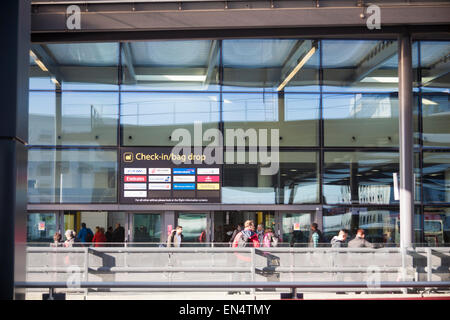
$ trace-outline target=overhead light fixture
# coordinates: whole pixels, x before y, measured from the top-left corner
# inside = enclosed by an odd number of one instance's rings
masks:
[[[316,47],[312,47],[309,51],[301,60],[297,65],[290,73],[286,78],[280,85],[277,89],[277,91],[281,91],[287,84],[298,72],[303,66],[311,57],[316,51]]]
[[[30,50],[30,55],[38,66],[39,66],[42,71],[47,72],[48,72],[48,69],[47,68],[41,60],[36,56],[32,50]]]
[[[184,82],[203,82],[205,81],[207,76],[205,75],[136,75],[136,80],[141,81],[160,81],[165,82],[169,81]]]
[[[398,83],[399,80],[398,77],[366,77],[359,82],[370,82],[387,83]]]
[[[422,104],[427,105],[437,105],[439,104],[431,100],[424,98],[422,98]]]
[[[57,86],[61,86],[59,82],[55,77],[51,77],[51,81]]]

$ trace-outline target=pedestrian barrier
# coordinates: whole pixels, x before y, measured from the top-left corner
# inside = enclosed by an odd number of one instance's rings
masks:
[[[27,282],[43,281],[48,282],[90,283],[149,282],[215,282],[219,279],[228,283],[240,283],[265,282],[269,283],[326,281],[331,283],[354,282],[370,283],[379,289],[376,284],[383,282],[410,281],[417,282],[441,282],[450,281],[450,248],[418,248],[412,249],[390,248],[371,249],[367,248],[241,248],[219,247],[184,247],[178,248],[156,247],[136,247],[128,245],[121,247],[27,247]]]

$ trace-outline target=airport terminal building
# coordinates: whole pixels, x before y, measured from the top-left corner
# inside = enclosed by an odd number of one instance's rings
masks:
[[[358,228],[365,229],[368,241],[394,246],[400,243],[399,195],[400,152],[399,99],[401,52],[411,57],[414,175],[414,243],[421,245],[450,246],[450,60],[449,5],[439,1],[379,1],[381,27],[370,29],[366,22],[368,4],[360,1],[33,1],[31,8],[31,43],[29,63],[27,210],[27,242],[51,242],[54,232],[80,228],[83,221],[91,228],[123,225],[126,231],[126,241],[154,243],[167,241],[167,231],[181,224],[187,242],[198,242],[203,231],[207,242],[227,242],[236,225],[250,219],[276,231],[286,243],[294,230],[302,231],[300,242],[308,243],[310,225],[316,221],[328,241],[343,227],[353,235]],[[173,162],[175,147],[180,147],[194,158]],[[406,35],[412,45],[401,51],[399,38]],[[208,154],[207,147],[217,142],[220,147]],[[277,163],[277,171],[263,170]],[[81,11],[68,10],[69,5],[76,5]],[[238,133],[245,133],[239,145]],[[76,28],[77,16],[80,20],[80,29]]]

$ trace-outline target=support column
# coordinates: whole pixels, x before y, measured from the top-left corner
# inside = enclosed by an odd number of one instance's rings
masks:
[[[27,195],[27,156],[26,143],[28,139],[28,82],[30,39],[30,23],[31,9],[29,0],[7,0],[2,2],[2,7],[0,11],[0,37],[3,43],[0,65],[2,72],[0,79],[0,89],[2,104],[0,111],[0,262],[0,300],[23,299],[25,290],[21,289],[15,290],[14,281],[25,281],[26,254],[25,250],[27,223],[26,211]]]
[[[398,39],[398,56],[399,90],[399,125],[400,159],[400,246],[404,248],[412,247],[413,239],[414,194],[413,139],[413,97],[412,50],[411,36],[407,33],[402,33]]]

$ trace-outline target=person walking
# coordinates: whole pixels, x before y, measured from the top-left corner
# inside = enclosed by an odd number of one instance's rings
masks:
[[[115,227],[116,227],[112,235],[112,242],[117,243],[124,243],[125,241],[125,232],[124,228],[119,224],[121,223],[116,223]]]
[[[271,228],[267,228],[265,231],[264,237],[263,240],[263,247],[276,247],[278,243],[278,239],[274,234],[272,229]]]
[[[106,237],[104,233],[104,228],[99,227],[93,238],[92,242],[94,243],[94,247],[103,247],[104,245],[107,241]]]
[[[73,247],[73,245],[75,241],[76,234],[75,231],[68,229],[65,233],[66,241],[64,243],[64,247]]]
[[[346,240],[348,235],[348,231],[345,229],[341,229],[339,232],[338,236],[334,236],[330,242],[332,247],[335,248],[339,248],[344,246]]]
[[[348,242],[348,247],[351,248],[361,248],[365,247],[372,248],[376,248],[376,246],[365,239],[365,234],[363,229],[358,229],[355,238]]]
[[[260,247],[260,244],[257,233],[254,230],[254,222],[251,220],[247,220],[244,225],[244,230],[238,233],[234,239],[232,247]]]
[[[105,232],[106,241],[108,242],[112,242],[113,240],[113,230],[112,226],[109,226],[107,229],[106,234]]]
[[[83,243],[91,243],[94,235],[91,229],[86,227],[86,223],[83,222],[81,225],[82,226],[79,232],[77,237],[80,242]]]
[[[243,227],[242,226],[238,224],[236,228],[233,232],[230,238],[229,243],[230,247],[231,247],[235,238],[238,233],[242,231]]]
[[[258,224],[256,233],[257,233],[259,244],[260,242],[260,246],[264,245],[263,244],[264,238],[264,226],[262,224]]]
[[[58,232],[56,232],[53,237],[54,242],[49,245],[52,247],[59,247],[63,246],[62,239],[62,235]]]
[[[182,243],[184,239],[184,235],[182,233],[182,226],[177,226],[175,230],[172,231],[168,238],[167,245],[167,247],[181,247]]]
[[[322,233],[318,228],[318,224],[316,223],[312,223],[311,226],[311,231],[309,241],[309,246],[312,247],[316,248],[320,246],[320,244],[324,242]]]

